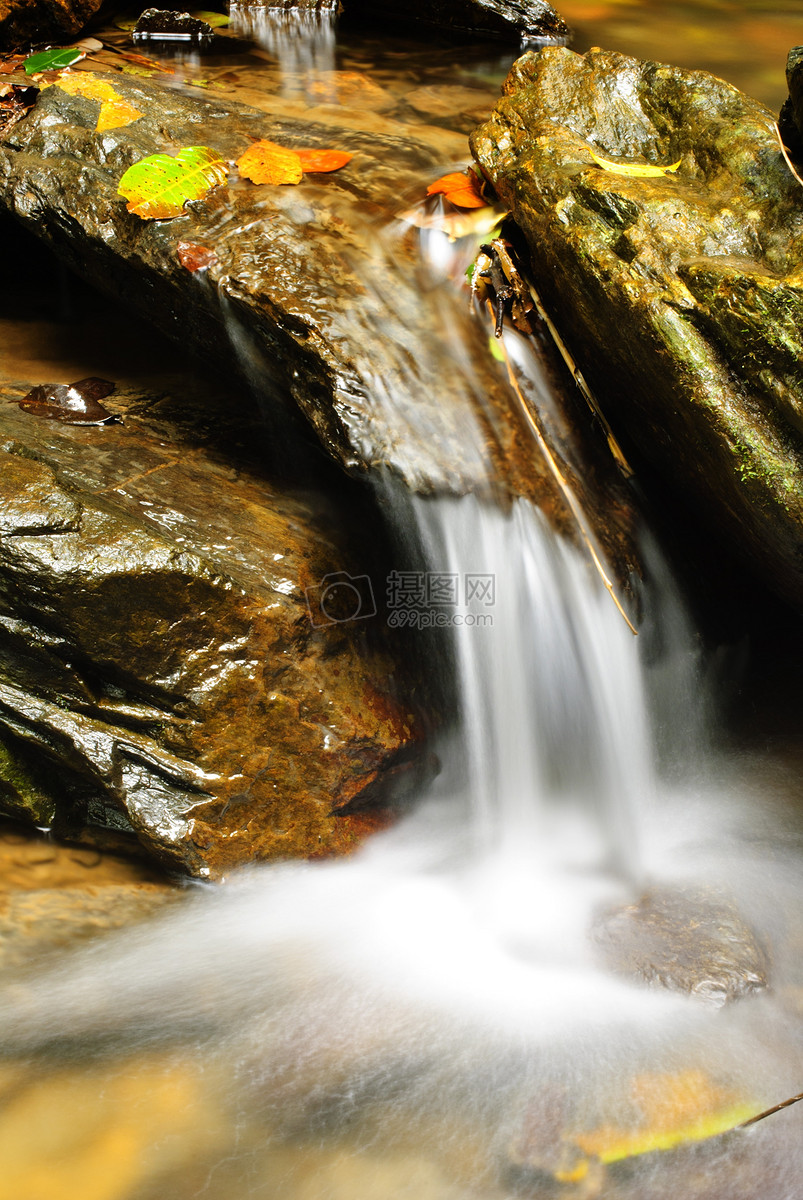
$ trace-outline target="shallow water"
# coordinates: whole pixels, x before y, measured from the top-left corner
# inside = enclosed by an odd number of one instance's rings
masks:
[[[746,1132],[577,1176],[577,1136],[618,1125],[671,1123],[710,1094],[754,1112],[799,1091],[803,1074],[800,837],[795,790],[777,757],[748,759],[710,746],[696,650],[657,567],[648,613],[663,632],[664,654],[653,656],[632,636],[587,558],[557,540],[524,502],[506,517],[470,499],[409,505],[391,497],[410,540],[425,548],[420,568],[446,576],[494,576],[492,623],[452,628],[463,723],[437,748],[445,768],[427,803],[347,864],[281,865],[191,893],[177,911],[90,948],[20,984],[4,1005],[4,1039],[12,1053],[0,1075],[0,1200],[149,1200],[161,1196],[320,1200],[444,1200],[544,1196],[793,1198],[802,1164],[799,1111],[791,1109]],[[292,45],[277,64],[278,41],[224,61],[168,62],[182,76],[278,113],[336,107],[337,119],[383,129],[393,122],[423,122],[450,162],[494,96],[509,62],[496,48],[471,50],[350,35],[335,44],[324,33],[314,47]],[[771,953],[772,989],[724,1009],[620,979],[600,967],[589,931],[600,910],[637,899],[644,885],[700,887],[734,905]],[[793,11],[724,2],[713,4],[566,3],[580,46],[593,43],[716,70],[777,107],[782,97],[783,57],[774,40],[798,41]],[[142,354],[143,334],[117,318],[99,344],[95,311],[65,334],[58,303],[50,326],[19,312],[3,320],[14,351],[1,366],[6,378],[128,377],[141,386],[187,387],[191,378],[163,346]]]

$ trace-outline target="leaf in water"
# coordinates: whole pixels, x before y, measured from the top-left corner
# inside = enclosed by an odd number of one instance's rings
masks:
[[[149,78],[156,74],[156,69],[137,65],[125,63],[121,66],[120,70],[126,74],[137,77]]]
[[[177,252],[180,263],[186,269],[192,273],[206,268],[218,260],[215,251],[201,244],[188,241],[178,241],[177,246]]]
[[[755,1111],[755,1106],[746,1103],[734,1094],[715,1085],[703,1071],[692,1069],[673,1074],[645,1074],[632,1080],[633,1127],[601,1126],[596,1129],[573,1134],[571,1140],[586,1154],[606,1164],[660,1150],[668,1150],[680,1145],[705,1140],[738,1127]]]
[[[256,142],[238,159],[237,164],[240,175],[255,183],[280,185],[285,184],[298,184],[304,175],[300,157],[296,152],[264,139]]]
[[[105,80],[89,72],[64,72],[55,81],[56,85],[68,93],[99,101],[101,106],[96,125],[96,131],[101,132],[109,129],[124,127],[143,115],[127,101]]]
[[[682,158],[667,166],[659,166],[648,164],[636,164],[620,162],[603,158],[590,149],[591,157],[597,165],[609,172],[632,177],[657,177],[676,172],[681,164]]]
[[[89,377],[69,385],[61,384],[43,384],[35,387],[18,403],[23,410],[37,416],[77,425],[101,425],[119,421],[119,417],[108,412],[99,402],[115,389],[115,384],[96,377]]]
[[[476,208],[485,207],[489,202],[482,197],[479,188],[479,183],[474,172],[470,170],[466,173],[458,172],[449,173],[428,186],[427,191],[429,195],[442,193],[448,201],[458,207],[467,208]]]
[[[224,13],[212,11],[191,11],[191,16],[204,22],[213,28],[218,28],[226,26],[230,23],[230,17]]]
[[[163,153],[149,156],[130,166],[119,182],[118,193],[128,200],[127,210],[144,220],[172,218],[180,214],[188,201],[202,198],[212,187],[225,182],[229,168],[217,152],[207,147],[182,147],[174,157]]]
[[[351,161],[353,155],[349,153],[335,150],[298,149],[293,152],[300,158],[303,172],[326,173],[338,170]]]
[[[44,51],[27,57],[24,62],[25,72],[31,74],[52,70],[62,69],[70,66],[84,56],[81,50],[76,48],[60,48]]]

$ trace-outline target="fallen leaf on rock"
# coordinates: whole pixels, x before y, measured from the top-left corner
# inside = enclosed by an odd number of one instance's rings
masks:
[[[214,250],[200,244],[187,241],[179,241],[177,245],[177,252],[180,263],[186,269],[192,273],[209,267],[213,262],[217,261],[217,256]]]
[[[71,94],[99,101],[101,106],[96,125],[96,131],[101,132],[109,129],[124,127],[143,115],[120,95],[107,81],[89,72],[63,72],[55,82],[56,86]]]
[[[338,170],[350,162],[353,157],[351,153],[333,150],[299,149],[294,151],[300,160],[303,172],[323,173],[332,172]]]
[[[114,390],[116,384],[96,377],[89,377],[71,384],[44,384],[34,387],[18,404],[23,410],[37,416],[77,425],[100,425],[119,421],[118,417],[108,412],[99,402]]]
[[[120,180],[117,193],[127,198],[127,210],[144,220],[172,218],[180,215],[187,201],[201,199],[212,187],[225,182],[228,175],[228,167],[217,152],[207,147],[198,146],[181,148],[174,157],[164,153],[148,156],[129,167]]]
[[[604,158],[598,155],[592,150],[590,150],[591,157],[597,165],[609,172],[632,177],[657,177],[676,172],[681,164],[682,158],[667,166],[660,166],[648,164],[636,164],[620,162]]]
[[[466,172],[455,172],[449,173],[428,186],[427,191],[429,195],[442,193],[446,199],[457,207],[468,208],[478,208],[487,206],[488,201],[482,197],[479,187],[479,181],[472,170]]]
[[[240,175],[258,184],[298,184],[304,175],[301,160],[297,152],[263,139],[256,142],[236,161]]]
[[[24,61],[25,74],[33,74],[49,70],[56,70],[70,66],[84,57],[83,52],[76,48],[60,48],[44,51],[27,57]]]

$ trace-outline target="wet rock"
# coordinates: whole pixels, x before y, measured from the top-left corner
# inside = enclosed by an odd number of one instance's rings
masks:
[[[394,467],[412,486],[465,489],[485,480],[488,445],[501,457],[509,448],[498,443],[522,436],[472,412],[478,393],[499,399],[498,373],[479,353],[469,354],[469,376],[443,351],[431,304],[422,303],[421,290],[438,290],[435,279],[403,280],[395,270],[396,258],[409,252],[397,239],[379,237],[378,218],[400,211],[400,195],[425,196],[427,183],[443,171],[442,151],[414,139],[342,131],[311,121],[282,120],[239,105],[219,106],[144,82],[115,77],[115,88],[144,115],[127,127],[96,134],[97,104],[50,87],[29,116],[17,125],[0,148],[0,205],[20,218],[80,274],[131,303],[169,335],[250,378],[277,422],[277,440],[291,440],[281,423],[296,405],[330,454],[351,470],[379,464]],[[262,136],[287,146],[347,148],[355,157],[346,168],[322,180],[308,177],[297,187],[255,186],[231,171],[228,186],[217,188],[173,220],[144,222],[129,212],[117,189],[122,174],[134,162],[159,150],[206,143],[232,162]],[[213,250],[217,260],[204,272],[188,273],[177,256],[178,241],[190,241]],[[465,328],[469,320],[460,305],[443,295],[442,316]],[[388,386],[395,393],[391,422],[386,411]]]
[[[544,0],[438,0],[424,4],[410,3],[406,0],[385,0],[381,7],[381,19],[410,22],[486,37],[505,38],[540,44],[565,45],[571,37],[571,30],[556,10]],[[369,0],[343,0],[346,14],[357,14],[376,20],[378,11],[376,5]]]
[[[214,40],[214,31],[208,23],[185,12],[153,8],[148,8],[140,15],[133,29],[132,38],[134,42],[190,42],[202,48],[208,48]]]
[[[78,273],[121,298],[168,334],[249,380],[259,393],[281,457],[299,438],[298,411],[331,456],[352,472],[388,467],[414,490],[524,495],[538,503],[556,527],[576,537],[576,519],[565,497],[566,478],[592,500],[593,520],[605,549],[612,547],[618,576],[626,581],[639,562],[631,534],[634,515],[616,470],[593,448],[600,435],[581,400],[577,407],[573,381],[549,356],[548,338],[532,343],[545,357],[544,373],[558,388],[543,414],[534,414],[536,387],[510,390],[507,368],[489,355],[487,332],[469,315],[468,297],[421,260],[417,228],[388,220],[426,194],[426,185],[443,173],[443,142],[414,136],[348,131],[337,126],[283,119],[235,104],[225,108],[151,84],[115,77],[115,88],[144,115],[126,127],[96,134],[97,105],[53,87],[44,90],[35,109],[0,145],[0,205],[20,219]],[[231,172],[227,186],[216,188],[174,220],[144,222],[129,212],[116,187],[130,164],[159,149],[206,143],[234,162],[257,136],[290,146],[347,148],[355,157],[346,167],[327,177],[306,176],[296,187],[254,186]],[[182,266],[177,248],[188,241],[211,252],[209,269],[192,272]],[[549,459],[532,427],[552,421],[562,447]],[[363,86],[355,74],[338,72],[321,86]]]
[[[26,47],[50,39],[57,43],[76,36],[100,8],[101,0],[0,0],[0,48]]]
[[[768,987],[768,957],[756,936],[733,905],[709,894],[680,891],[648,893],[636,904],[627,906],[604,915],[595,926],[593,938],[606,965],[617,972],[669,990],[691,994],[717,1007]]]
[[[797,46],[790,49],[787,57],[786,76],[789,95],[782,107],[779,119],[780,132],[785,144],[795,157],[799,158],[803,152],[803,46]]]
[[[387,768],[393,780],[414,747],[413,716],[394,697],[387,679],[395,663],[367,648],[365,622],[311,618],[306,591],[318,599],[327,574],[362,571],[345,537],[328,532],[336,520],[336,503],[277,489],[268,479],[212,450],[201,431],[213,424],[219,446],[233,418],[224,411],[205,412],[199,398],[194,425],[186,416],[170,422],[170,401],[122,395],[113,401],[125,424],[81,428],[38,419],[18,408],[25,385],[0,395],[0,810],[77,835],[89,824],[133,832],[150,853],[178,870],[200,876],[219,875],[243,861],[344,851],[383,817],[362,811],[361,796],[368,792],[375,809],[382,799],[381,777]]]
[[[472,137],[473,153],[526,235],[539,290],[610,421],[664,477],[684,504],[777,592],[799,608],[803,606],[803,220],[803,191],[782,158],[769,111],[713,76],[594,50],[582,57],[564,49],[547,49],[539,56],[527,54],[514,65],[494,114]],[[592,154],[614,161],[665,166],[681,160],[678,171],[653,177],[636,177],[597,165]]]

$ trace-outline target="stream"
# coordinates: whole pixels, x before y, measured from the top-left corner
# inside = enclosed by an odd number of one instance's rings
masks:
[[[741,716],[724,735],[715,718],[717,680],[741,652],[706,653],[647,521],[639,539],[646,570],[635,637],[593,547],[561,537],[527,498],[499,508],[486,496],[413,497],[389,476],[377,475],[374,493],[396,538],[397,570],[455,591],[449,618],[420,639],[421,654],[453,680],[454,718],[435,740],[439,771],[410,812],[347,859],[262,866],[235,873],[220,886],[190,885],[160,913],[6,977],[0,1043],[0,1200],[428,1200],[565,1200],[792,1199],[803,1171],[802,1104],[741,1130],[733,1127],[803,1089],[803,845],[793,702],[774,708],[749,670]],[[495,47],[451,47],[436,37],[419,42],[312,24],[277,28],[243,7],[233,24],[255,40],[250,51],[198,58],[165,55],[173,86],[217,91],[272,112],[305,113],[311,104],[340,105],[343,124],[371,128],[393,120],[423,128],[449,164],[469,159],[464,137],[493,103],[512,58]],[[793,7],[721,0],[698,4],[573,0],[561,6],[582,50],[593,43],[713,70],[777,108],[784,96],[783,59],[801,35]],[[196,366],[124,314],[67,279],[43,304],[32,287],[0,312],[4,379],[76,378],[91,374],[188,393],[213,386]],[[10,828],[0,841],[0,861],[45,867],[41,887],[95,865]],[[667,978],[640,979],[632,924],[659,931],[667,917],[691,939],[669,944]],[[459,278],[450,243],[421,236],[422,252]],[[746,728],[752,705],[761,736]]]

